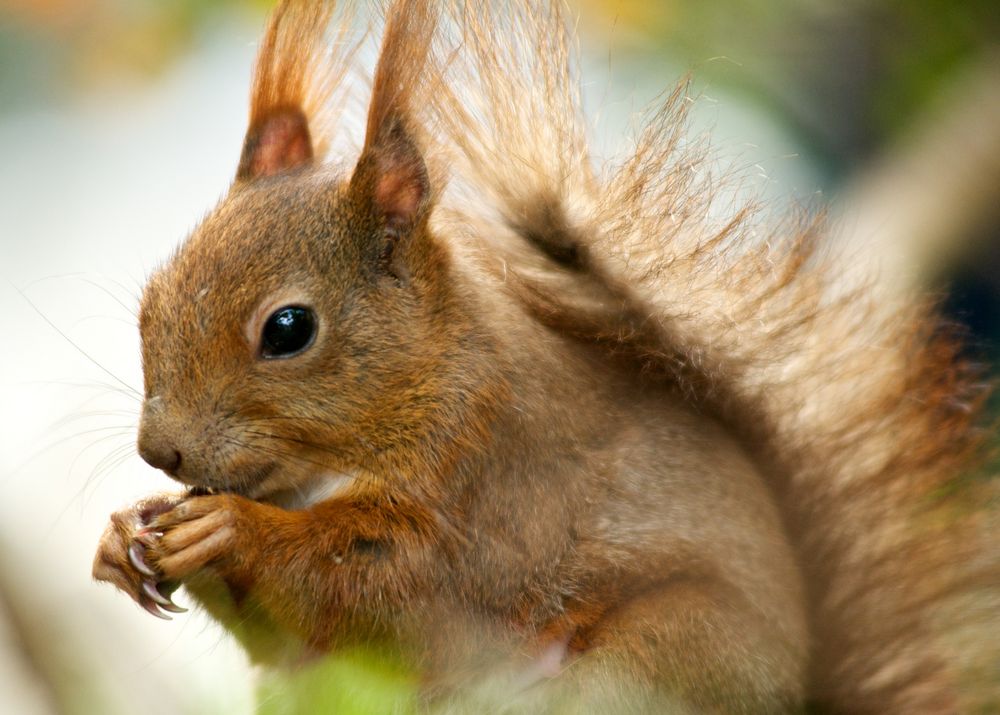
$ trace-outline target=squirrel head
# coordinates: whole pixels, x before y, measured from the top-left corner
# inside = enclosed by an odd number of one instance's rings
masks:
[[[265,56],[282,48],[280,22],[268,30],[279,37],[262,48],[250,122],[237,175],[230,193],[146,286],[140,312],[145,394],[138,446],[145,461],[188,484],[240,492],[256,498],[298,489],[315,475],[348,472],[414,437],[410,428],[434,407],[446,336],[457,328],[446,280],[447,256],[428,231],[432,200],[429,174],[406,110],[402,79],[382,61],[376,73],[365,144],[353,173],[346,180],[317,162],[306,103],[292,80],[261,89],[262,65],[291,60]]]

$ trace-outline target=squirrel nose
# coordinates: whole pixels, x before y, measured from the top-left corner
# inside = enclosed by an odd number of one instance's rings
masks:
[[[171,437],[168,428],[169,420],[165,419],[165,410],[163,400],[157,396],[147,400],[145,404],[139,430],[137,447],[139,455],[150,465],[171,475],[175,474],[181,465],[182,455],[175,442]]]
[[[149,465],[155,468],[171,474],[176,472],[180,465],[182,460],[182,456],[180,452],[169,445],[152,445],[140,441],[138,447],[139,454]]]

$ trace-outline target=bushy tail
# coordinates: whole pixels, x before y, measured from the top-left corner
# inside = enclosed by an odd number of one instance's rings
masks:
[[[685,143],[684,117],[689,100],[682,87],[650,116],[630,155],[616,165],[598,169],[589,155],[572,62],[574,55],[560,4],[516,2],[502,12],[483,2],[452,7],[451,45],[442,52],[442,84],[427,98],[445,146],[454,149],[456,195],[474,185],[477,200],[443,202],[470,221],[488,222],[507,245],[497,247],[509,277],[541,320],[634,358],[682,386],[693,402],[718,412],[742,438],[769,476],[808,581],[815,646],[810,690],[816,703],[844,712],[951,712],[989,687],[961,688],[957,664],[940,623],[981,577],[984,555],[977,514],[957,488],[980,446],[976,420],[985,392],[951,332],[925,302],[842,280],[845,257],[837,256],[822,218],[805,214],[768,222],[752,203],[726,205],[699,147]]]

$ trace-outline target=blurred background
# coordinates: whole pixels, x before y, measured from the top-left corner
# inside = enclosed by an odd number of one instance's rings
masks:
[[[138,460],[133,445],[141,377],[134,312],[144,279],[228,188],[243,137],[251,61],[270,0],[0,0],[0,488],[0,713],[251,713],[254,709],[248,666],[227,635],[195,613],[160,622],[89,577],[92,554],[110,511],[171,483]],[[596,142],[611,151],[647,104],[689,71],[694,76],[694,132],[712,131],[715,150],[776,202],[832,203],[832,217],[846,238],[873,244],[883,272],[901,285],[920,284],[940,295],[950,313],[969,327],[972,354],[996,362],[1000,348],[1000,16],[994,0],[578,0],[587,112],[599,119]]]

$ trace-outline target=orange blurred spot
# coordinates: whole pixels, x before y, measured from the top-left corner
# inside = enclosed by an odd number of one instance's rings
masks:
[[[74,25],[86,16],[97,12],[100,5],[105,4],[105,0],[0,0],[0,10],[5,14],[11,15],[27,23],[58,31],[64,30],[66,27]]]

